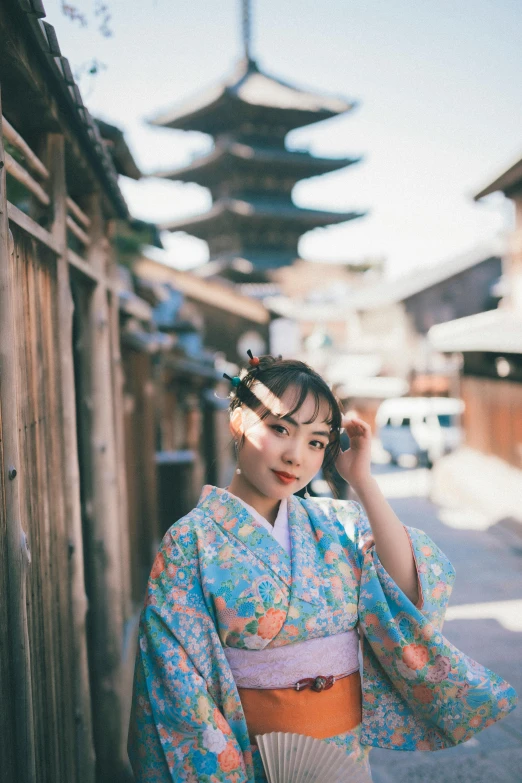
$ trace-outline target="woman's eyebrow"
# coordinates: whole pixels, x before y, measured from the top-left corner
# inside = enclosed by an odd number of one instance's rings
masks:
[[[288,422],[297,428],[301,426],[298,422],[289,415],[285,415],[276,417]],[[315,435],[322,436],[329,438],[331,432],[323,430],[315,431],[311,434]]]

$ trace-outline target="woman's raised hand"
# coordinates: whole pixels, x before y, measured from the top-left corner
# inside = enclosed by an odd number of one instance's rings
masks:
[[[342,416],[342,425],[350,440],[350,446],[347,450],[340,453],[336,461],[336,467],[341,476],[357,491],[357,487],[363,486],[371,477],[371,444],[372,436],[370,426],[356,415],[355,411],[350,411]]]

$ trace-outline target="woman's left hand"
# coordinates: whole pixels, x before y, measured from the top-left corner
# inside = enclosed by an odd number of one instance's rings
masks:
[[[372,438],[371,427],[351,411],[342,416],[342,425],[350,440],[350,446],[347,450],[340,453],[336,461],[336,467],[341,476],[356,490],[371,478],[371,444]]]

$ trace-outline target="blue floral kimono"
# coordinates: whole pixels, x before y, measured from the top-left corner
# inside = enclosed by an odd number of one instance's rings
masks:
[[[233,495],[222,489],[206,485],[196,508],[169,528],[153,565],[141,620],[128,750],[137,783],[204,783],[265,781],[257,750],[251,747],[239,696],[223,646],[257,650],[345,632],[358,626],[362,634],[362,723],[355,730],[326,740],[346,749],[354,757],[364,761],[371,746],[403,750],[438,750],[468,740],[472,735],[508,714],[515,707],[516,693],[508,683],[455,648],[440,633],[455,573],[449,561],[425,534],[414,528],[407,528],[418,571],[420,599],[415,607],[390,577],[378,559],[363,508],[355,502],[291,497],[288,502],[292,558]]]

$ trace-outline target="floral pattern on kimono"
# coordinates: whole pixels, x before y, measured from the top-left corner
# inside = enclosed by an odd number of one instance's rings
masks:
[[[452,647],[439,632],[454,574],[450,564],[429,538],[413,528],[407,528],[416,560],[422,598],[417,609],[403,594],[378,561],[365,515],[357,502],[290,498],[288,504],[292,558],[228,491],[205,486],[197,508],[173,525],[165,536],[153,566],[141,620],[128,751],[138,783],[263,781],[262,772],[255,772],[244,714],[223,646],[260,649],[341,633],[359,625],[364,634],[363,721],[356,731],[327,740],[362,758],[361,744],[404,749],[434,749],[458,743],[511,711],[517,698],[508,684]]]
[[[438,750],[463,742],[509,713],[516,705],[517,697],[513,688],[504,680],[454,647],[441,633],[445,612],[455,577],[451,563],[427,535],[414,528],[407,528],[417,568],[420,598],[417,607],[413,605],[384,569],[375,550],[370,526],[361,507],[357,518],[353,524],[350,510],[343,502],[328,501],[328,512],[349,529],[354,525],[356,545],[360,553],[361,577],[359,613],[363,644],[363,714],[361,742],[368,745],[401,750]]]

